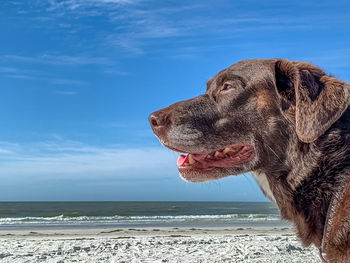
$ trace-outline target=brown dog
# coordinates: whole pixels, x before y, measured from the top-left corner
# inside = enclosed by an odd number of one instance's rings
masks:
[[[319,248],[327,262],[350,262],[350,108],[350,85],[328,75],[323,70],[309,63],[275,59],[241,61],[222,71],[208,81],[206,94],[174,104],[151,114],[149,118],[153,131],[165,146],[176,151],[189,154],[180,156],[178,160],[180,174],[186,181],[201,182],[252,171],[264,194],[277,204],[283,218],[293,222],[298,234],[304,245],[314,244]]]

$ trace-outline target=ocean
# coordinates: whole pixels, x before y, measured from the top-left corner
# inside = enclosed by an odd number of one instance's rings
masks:
[[[73,228],[118,227],[123,228],[140,227],[218,227],[279,226],[288,226],[288,223],[280,219],[279,212],[277,208],[274,204],[265,202],[0,202],[0,229],[52,229]]]

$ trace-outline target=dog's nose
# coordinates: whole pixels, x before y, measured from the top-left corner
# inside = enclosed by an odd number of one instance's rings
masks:
[[[154,112],[149,116],[149,121],[151,126],[154,131],[158,131],[162,129],[165,129],[166,127],[169,123],[169,118],[168,114],[167,114],[161,110]]]
[[[152,128],[155,128],[159,126],[159,121],[158,117],[155,113],[151,113],[153,114],[150,114],[149,118],[148,118]]]

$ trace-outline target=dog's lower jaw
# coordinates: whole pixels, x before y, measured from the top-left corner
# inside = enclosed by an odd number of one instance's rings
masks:
[[[194,183],[198,183],[203,182],[217,180],[227,177],[231,176],[235,176],[246,173],[251,171],[256,161],[256,155],[251,161],[233,167],[225,168],[215,167],[215,168],[195,170],[193,169],[188,169],[188,167],[178,167],[180,176],[183,180]]]
[[[184,180],[188,182],[197,183],[215,180],[230,176],[230,174],[226,174],[218,171],[218,168],[214,168],[208,169],[207,170],[203,169],[202,171],[194,170],[190,170],[186,167],[180,167],[178,168],[180,176],[183,180]]]

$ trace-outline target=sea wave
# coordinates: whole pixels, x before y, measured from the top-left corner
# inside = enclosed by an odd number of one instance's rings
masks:
[[[269,221],[280,220],[279,215],[273,214],[228,214],[224,215],[180,215],[172,216],[168,215],[146,216],[122,216],[118,215],[110,216],[70,216],[62,215],[47,217],[12,217],[0,218],[0,225],[25,224],[53,224],[76,223],[97,223],[101,224],[120,223],[135,223],[158,222],[175,222],[198,221],[210,221],[214,220],[225,221],[252,221],[256,222],[263,221]]]

